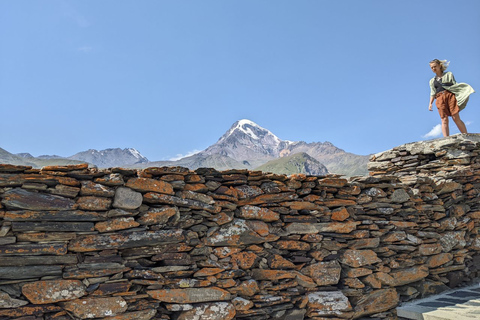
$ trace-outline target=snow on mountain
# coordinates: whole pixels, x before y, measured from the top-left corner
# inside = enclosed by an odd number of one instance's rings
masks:
[[[94,164],[98,167],[102,168],[115,167],[128,166],[143,163],[149,162],[149,160],[145,157],[137,150],[133,148],[127,148],[123,149],[119,148],[111,148],[107,149],[98,151],[94,149],[90,149],[86,151],[80,152],[68,158],[70,159],[79,160]]]

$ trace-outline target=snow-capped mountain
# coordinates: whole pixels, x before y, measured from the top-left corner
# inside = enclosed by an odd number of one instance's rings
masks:
[[[68,157],[68,159],[77,160],[87,162],[95,165],[101,168],[115,167],[130,166],[149,162],[147,158],[142,155],[139,151],[133,148],[127,148],[123,149],[119,148],[111,148],[107,149],[98,151],[94,149],[90,149],[86,151],[80,152],[72,156]]]
[[[165,161],[149,163],[148,166],[153,165],[157,166],[170,165],[184,166],[193,169],[201,167],[212,167],[218,170],[234,169],[254,169],[270,161],[299,153],[305,153],[327,167],[329,172],[347,175],[367,175],[367,164],[369,156],[361,156],[346,152],[329,142],[323,142],[307,143],[303,141],[296,141],[282,140],[273,133],[250,120],[243,119],[234,123],[218,141],[206,149],[194,155],[175,161]],[[300,157],[293,157],[293,159],[300,159]]]
[[[210,167],[218,170],[237,169],[255,169],[268,162],[274,160],[284,159],[273,164],[269,163],[269,168],[279,168],[279,166],[287,166],[301,172],[309,174],[317,174],[323,170],[322,165],[326,167],[329,173],[343,174],[348,176],[368,174],[367,165],[369,156],[361,156],[346,152],[329,142],[319,142],[309,143],[302,141],[292,141],[280,139],[273,133],[250,120],[243,119],[234,123],[220,138],[217,142],[206,149],[195,154],[175,161],[159,161],[151,162],[134,148],[114,148],[97,151],[93,149],[81,152],[67,158],[56,156],[45,156],[35,158],[26,153],[17,155],[13,155],[2,149],[5,153],[0,153],[0,163],[30,165],[37,167],[48,164],[61,164],[71,162],[87,162],[100,168],[119,167],[182,166],[192,169],[196,169],[200,167]],[[280,169],[271,169],[280,172]]]
[[[226,156],[242,163],[248,162],[247,166],[254,166],[262,164],[269,160],[279,157],[281,150],[285,149],[291,142],[282,140],[268,130],[251,121],[246,119],[242,119],[234,123],[228,131],[214,144],[198,154],[199,156],[218,155]]]

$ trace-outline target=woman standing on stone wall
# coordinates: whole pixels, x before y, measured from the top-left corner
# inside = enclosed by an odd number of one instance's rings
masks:
[[[430,90],[431,88],[429,110],[432,111],[432,106],[434,99],[442,121],[442,131],[444,137],[449,136],[449,121],[448,117],[451,116],[461,133],[468,133],[464,123],[460,118],[459,112],[465,108],[471,93],[475,92],[471,86],[465,83],[457,83],[452,73],[450,72],[445,72],[449,64],[446,60],[441,60],[435,59],[430,62],[430,67],[435,74],[435,75],[430,81]]]

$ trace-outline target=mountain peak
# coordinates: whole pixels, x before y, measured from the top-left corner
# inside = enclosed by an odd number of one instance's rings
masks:
[[[234,136],[242,135],[247,137],[253,141],[269,141],[270,145],[271,143],[278,144],[282,141],[270,131],[260,126],[254,122],[250,120],[246,119],[242,119],[235,122],[232,126],[219,140],[219,142],[227,140],[229,137]]]

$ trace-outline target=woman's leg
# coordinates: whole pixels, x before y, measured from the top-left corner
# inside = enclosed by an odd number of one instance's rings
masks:
[[[449,120],[447,115],[446,117],[442,118],[441,117],[442,127],[442,132],[444,137],[450,136],[449,135]]]
[[[452,115],[452,118],[457,126],[461,133],[467,133],[466,125],[464,123],[460,118],[460,117],[459,113],[455,113],[457,114]]]

